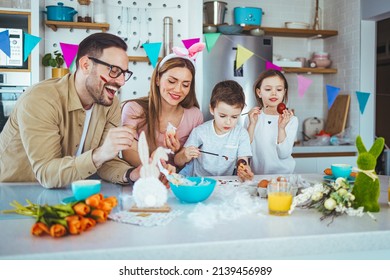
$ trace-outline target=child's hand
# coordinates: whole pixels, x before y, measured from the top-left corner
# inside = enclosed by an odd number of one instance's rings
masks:
[[[256,124],[258,119],[258,117],[261,112],[261,111],[260,107],[255,107],[251,109],[248,114],[249,124],[249,125],[254,124]]]
[[[241,181],[252,180],[254,175],[250,167],[245,159],[239,159],[237,162],[237,174],[240,180]]]
[[[200,154],[200,152],[198,148],[194,146],[190,146],[185,148],[184,154],[186,158],[186,162],[188,162],[192,160],[194,158],[198,158]]]
[[[237,174],[241,182],[244,182],[248,180],[252,180],[254,176],[254,174],[251,170],[250,166],[248,165],[240,165],[237,170]]]
[[[290,110],[285,110],[282,112],[284,113],[279,115],[278,124],[279,128],[285,129],[284,128],[286,127],[290,120],[294,115],[294,113]]]
[[[170,149],[175,153],[180,150],[181,146],[179,141],[176,135],[176,134],[167,133],[166,132],[164,142],[165,140],[165,146],[169,149]]]

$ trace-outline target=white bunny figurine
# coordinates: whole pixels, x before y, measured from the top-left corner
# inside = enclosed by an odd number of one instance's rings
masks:
[[[164,148],[160,147],[155,151],[152,162],[149,162],[149,150],[144,131],[140,135],[138,143],[138,151],[139,155],[142,165],[140,172],[140,178],[134,183],[133,190],[133,195],[135,203],[138,208],[155,208],[162,207],[166,203],[168,196],[168,192],[164,184],[159,180],[160,172],[157,166],[157,162],[161,159],[168,160],[168,156]]]

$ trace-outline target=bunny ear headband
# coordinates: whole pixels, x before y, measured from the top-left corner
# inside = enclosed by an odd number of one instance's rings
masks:
[[[164,57],[161,61],[159,65],[159,70],[163,64],[167,61],[173,58],[183,58],[188,60],[191,61],[195,68],[195,60],[198,53],[202,51],[205,47],[205,43],[199,42],[194,44],[189,48],[187,50],[186,48],[174,47],[172,49],[173,53],[170,54]]]

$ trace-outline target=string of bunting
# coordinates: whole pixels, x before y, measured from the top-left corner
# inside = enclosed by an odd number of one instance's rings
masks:
[[[237,45],[236,62],[236,69],[240,68],[247,60],[254,56],[266,62],[266,69],[276,69],[280,71],[284,70],[280,67],[267,60],[259,54],[257,54],[239,44]],[[67,67],[73,71],[75,67],[75,59],[78,49],[78,45],[65,43],[61,42],[60,45]],[[143,44],[144,49],[148,57],[151,64],[155,68],[158,61],[158,56],[161,50],[162,42],[152,42]],[[24,49],[23,54],[24,61],[26,61],[28,57],[41,40],[41,38],[27,33],[23,32]],[[297,75],[298,87],[298,97],[302,99],[312,83],[312,80],[302,75]],[[4,54],[10,58],[10,46],[9,31],[5,30],[0,33],[0,51],[5,53]],[[338,95],[341,89],[331,85],[326,85],[327,98],[328,102],[328,109],[330,109]],[[372,93],[356,91],[357,101],[358,99],[360,113],[363,115],[369,98]],[[204,34],[207,51],[210,52],[221,36],[220,33],[207,33],[209,34]],[[191,38],[182,40],[184,46],[188,49],[195,43],[200,42],[200,38]],[[233,41],[226,36],[222,36],[225,39]]]

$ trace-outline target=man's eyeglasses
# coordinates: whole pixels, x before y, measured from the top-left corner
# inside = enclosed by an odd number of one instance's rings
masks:
[[[112,78],[118,78],[122,73],[124,76],[125,81],[128,81],[133,74],[133,72],[129,70],[124,70],[119,67],[120,66],[111,65],[105,62],[93,57],[87,57],[90,59],[95,63],[107,66],[110,70],[108,75]]]

